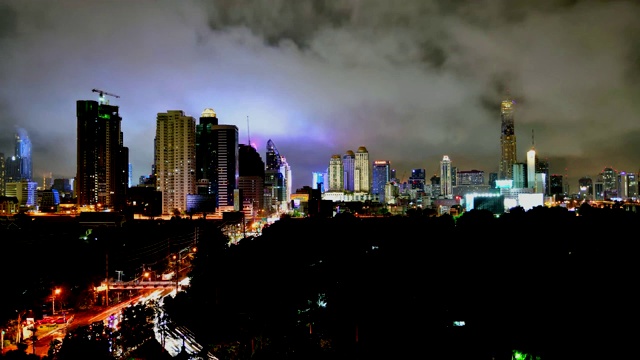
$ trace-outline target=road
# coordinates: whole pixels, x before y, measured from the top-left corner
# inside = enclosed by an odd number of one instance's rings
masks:
[[[137,302],[147,297],[152,291],[148,291],[105,308],[94,309],[80,312],[73,314],[73,320],[68,323],[40,336],[35,345],[35,354],[41,357],[47,355],[51,343],[54,339],[58,339],[62,340],[66,334],[68,330],[73,330],[79,327],[86,326],[97,321],[104,321],[108,316],[121,310],[133,302]],[[30,341],[27,353],[33,353],[33,345]]]

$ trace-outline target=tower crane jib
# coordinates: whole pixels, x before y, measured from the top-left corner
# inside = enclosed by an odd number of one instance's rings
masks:
[[[105,99],[105,96],[111,96],[116,98],[120,98],[121,97],[117,95],[112,93],[107,92],[103,90],[97,89],[93,88],[95,89],[92,89],[92,92],[99,93],[99,102],[102,104],[108,104],[108,100]]]

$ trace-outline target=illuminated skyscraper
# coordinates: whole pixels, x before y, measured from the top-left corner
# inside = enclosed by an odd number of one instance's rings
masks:
[[[537,161],[536,153],[534,145],[534,140],[533,129],[532,132],[532,145],[531,149],[527,153],[527,188],[534,188],[535,182],[536,165]],[[542,192],[541,190],[537,192]]]
[[[19,159],[20,163],[20,179],[25,179],[30,181],[33,179],[33,175],[32,156],[31,152],[32,148],[31,143],[26,130],[22,128],[18,128],[15,137],[15,156]]]
[[[507,98],[501,102],[501,136],[500,140],[501,146],[501,158],[499,166],[498,180],[508,180],[512,179],[513,164],[517,162],[516,151],[516,139],[514,127],[514,113],[515,101],[509,98]]]
[[[446,199],[450,199],[453,197],[452,180],[451,161],[447,155],[444,155],[442,160],[440,163],[441,176],[440,177],[440,194]]]
[[[369,193],[371,189],[371,174],[370,167],[369,154],[365,146],[360,146],[357,151],[355,155],[354,180],[354,192]]]
[[[318,189],[322,192],[321,193],[325,192],[326,187],[325,186],[325,173],[321,172],[313,172],[312,175],[312,188],[314,189]]]
[[[385,200],[385,185],[391,180],[390,161],[386,160],[376,160],[373,164],[373,170],[372,195],[379,195],[379,202],[384,204]]]
[[[269,211],[277,210],[286,202],[287,192],[287,185],[285,182],[285,174],[282,172],[283,168],[283,158],[276,147],[273,141],[269,138],[266,148],[266,159],[265,164],[266,168],[265,175],[265,206]]]
[[[329,183],[328,192],[340,192],[344,190],[344,183],[343,179],[344,173],[343,165],[341,155],[336,154],[331,157],[328,172]]]
[[[234,206],[234,190],[238,188],[238,169],[239,149],[238,128],[234,125],[219,125],[215,111],[209,107],[203,111],[196,127],[196,140],[195,144],[196,158],[196,177],[198,184],[198,193],[202,195],[216,195],[216,207],[223,207]]]
[[[128,181],[128,148],[123,146],[123,135],[121,131],[121,123],[122,119],[119,114],[119,107],[110,105],[101,98],[101,101],[81,100],[77,101],[77,159],[76,192],[78,206],[90,206],[103,209],[122,210],[125,204]]]
[[[188,116],[181,110],[170,110],[165,113],[158,113],[156,122],[155,155],[156,182],[157,190],[162,193],[162,214],[171,214],[175,211],[183,212],[187,210],[187,195],[196,193],[196,163],[195,140],[195,118]]]
[[[348,150],[343,157],[343,162],[344,174],[343,178],[344,184],[344,191],[354,191],[355,181],[354,183],[355,169],[355,154],[352,150]]]

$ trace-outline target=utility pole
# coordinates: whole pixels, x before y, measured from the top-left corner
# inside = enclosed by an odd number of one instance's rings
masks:
[[[109,305],[109,299],[108,295],[109,285],[108,264],[108,251],[106,254],[106,279],[105,283],[106,283],[105,297],[105,301],[107,308]]]
[[[181,251],[178,251],[178,255],[176,261],[175,267],[176,271],[175,278],[175,284],[176,294],[177,296],[179,286],[179,282],[180,266],[181,255]]]

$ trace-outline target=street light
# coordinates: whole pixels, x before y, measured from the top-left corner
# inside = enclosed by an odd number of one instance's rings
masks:
[[[52,299],[52,315],[55,315],[55,297],[61,293],[61,289],[57,288],[53,290]]]

